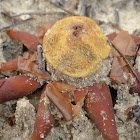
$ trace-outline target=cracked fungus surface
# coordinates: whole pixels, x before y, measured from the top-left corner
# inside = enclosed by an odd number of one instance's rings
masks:
[[[49,63],[57,70],[71,77],[84,77],[92,74],[97,72],[98,71],[102,68],[102,61],[108,57],[109,56],[110,56],[111,49],[107,42],[107,38],[106,37],[99,28],[94,21],[86,17],[75,16],[73,17],[69,17],[61,20],[57,22],[52,27],[45,35],[43,41],[43,50],[48,63]]]

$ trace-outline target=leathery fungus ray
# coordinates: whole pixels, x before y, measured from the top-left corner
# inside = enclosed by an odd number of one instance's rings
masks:
[[[107,44],[107,39],[98,26],[94,21],[89,18],[85,17],[77,16],[72,16],[74,17],[69,17],[61,20],[57,22],[51,28],[45,35],[43,41],[43,49],[47,62],[51,64],[55,69],[71,77],[85,77],[92,74],[97,72],[98,71],[102,68],[102,61],[109,56],[110,56],[111,49],[108,43]]]

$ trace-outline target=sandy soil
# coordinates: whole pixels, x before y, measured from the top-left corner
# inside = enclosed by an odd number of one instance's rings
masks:
[[[102,29],[105,34],[107,34],[115,31],[126,30],[130,33],[140,35],[140,2],[137,0],[124,0],[123,2],[118,0],[89,0],[89,3],[86,2],[86,6],[90,7],[89,17],[94,20]],[[25,98],[17,100],[11,101],[5,103],[0,105],[0,140],[29,140],[32,133],[35,121],[35,117],[38,104],[38,100],[40,96],[40,89],[35,93]],[[129,94],[129,85],[120,85],[115,87],[117,90],[117,99],[116,103],[114,107],[116,122],[120,140],[140,140],[140,126],[134,119],[128,120],[127,115],[125,115],[125,111],[130,107],[139,104],[140,106],[140,100],[138,94],[132,95]],[[4,12],[12,12],[18,14],[18,13],[36,11],[34,12],[42,11],[59,12],[63,12],[61,9],[57,8],[45,0],[0,0],[0,29],[2,28],[16,23],[13,19],[4,14]],[[54,23],[58,20],[71,15],[64,13],[59,13],[51,15],[23,15],[19,17],[23,20],[30,18],[32,19],[21,24],[11,27],[11,29],[19,30],[35,34],[35,29],[36,25],[43,25],[44,22],[47,21]],[[0,63],[5,62],[13,59],[22,54],[23,50],[22,44],[20,44],[8,38],[8,36],[4,33],[3,29],[0,33]],[[84,131],[88,133],[85,137],[85,133],[76,132],[73,130],[74,135],[73,139],[76,140],[80,139],[81,140],[87,139],[88,140],[101,140],[103,139],[96,127],[92,125],[90,121],[85,117],[83,117],[83,111],[79,116],[82,122],[81,127],[86,126]],[[82,15],[82,0],[58,0],[65,8],[71,10],[77,14]],[[62,123],[60,128],[54,128],[53,128],[50,134],[47,138],[47,140],[57,140],[62,138],[65,132],[69,132],[68,124],[64,124]],[[7,117],[15,111],[16,109],[16,125],[11,127],[7,122]],[[140,62],[138,58],[136,66],[140,72]],[[77,128],[76,124],[79,123],[79,120],[74,120],[73,124]],[[67,140],[71,139],[67,133]],[[59,138],[57,135],[58,130],[59,129]],[[9,72],[5,74],[9,77]],[[10,75],[15,75],[15,73],[10,73]],[[3,75],[0,75],[0,78],[3,78]]]

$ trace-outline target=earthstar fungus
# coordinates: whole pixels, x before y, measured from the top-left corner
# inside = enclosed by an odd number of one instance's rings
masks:
[[[55,70],[59,71],[63,74],[67,75],[68,78],[84,78],[91,75],[99,72],[102,68],[104,60],[110,58],[111,54],[111,48],[107,42],[107,38],[93,20],[86,17],[75,16],[66,18],[59,21],[51,27],[51,25],[47,28],[40,28],[42,32],[38,37],[40,41],[37,41],[35,36],[30,34],[18,31],[14,31],[10,30],[6,32],[10,37],[16,40],[21,42],[31,50],[36,51],[37,49],[37,45],[42,42],[43,33],[45,33],[43,40],[43,50],[47,63],[51,65]],[[63,117],[67,121],[73,120],[82,110],[82,106],[81,102],[85,100],[84,105],[87,112],[92,121],[97,122],[95,123],[97,127],[103,135],[105,140],[118,140],[114,116],[112,103],[108,86],[104,83],[101,80],[99,84],[92,85],[85,87],[81,87],[70,85],[61,81],[49,81],[52,73],[48,74],[47,69],[45,72],[37,67],[38,62],[35,51],[33,55],[31,55],[26,53],[25,55],[20,57],[16,60],[11,62],[7,65],[3,65],[3,71],[8,70],[8,66],[10,71],[14,69],[18,69],[22,74],[22,71],[35,75],[39,79],[49,82],[45,88],[42,93],[40,103],[38,109],[37,117],[33,134],[31,139],[44,139],[50,131],[53,126],[55,126],[55,117],[48,109],[45,114],[44,112],[46,109],[44,104],[46,99],[49,99],[59,110]],[[24,96],[35,90],[37,88],[41,86],[38,81],[32,80],[35,86],[33,90],[31,90],[29,85],[29,92],[25,93],[26,88],[20,88],[22,91],[18,90],[14,90],[10,87],[10,91],[15,91],[11,98],[6,98],[9,93],[8,90],[6,94],[3,90],[9,84],[10,78],[8,79],[0,80],[0,90],[2,102],[16,98]],[[22,77],[28,80],[28,77],[21,75],[22,76],[17,76],[13,79],[15,80]],[[100,99],[96,101],[98,102],[93,102],[93,94],[95,99]],[[40,138],[40,132],[43,133],[44,138]],[[104,112],[106,115],[106,120],[103,119]],[[47,29],[46,34],[43,30]],[[74,100],[75,105],[71,104]],[[19,97],[19,91],[22,95]],[[15,63],[14,67],[10,66]],[[23,61],[26,66],[24,68]],[[13,88],[17,89],[14,85]],[[71,96],[67,96],[68,93]],[[49,121],[51,123],[45,123]]]

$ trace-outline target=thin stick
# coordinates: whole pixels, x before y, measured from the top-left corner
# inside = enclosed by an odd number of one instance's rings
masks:
[[[19,17],[12,17],[11,15],[15,13],[8,11],[9,12],[6,11],[4,12],[0,12],[3,14],[7,16],[13,20],[15,24],[15,22],[21,22],[23,20]]]
[[[64,8],[58,5],[50,0],[46,0],[55,6],[70,14],[71,15],[76,16],[80,16],[76,14],[75,13]]]
[[[116,46],[113,42],[108,40],[108,41],[113,48],[118,52],[125,62],[129,68],[129,69],[133,74],[136,78],[139,84],[140,82],[140,80],[136,73],[131,65],[128,61],[123,54]]]
[[[120,20],[120,18],[119,13],[117,9],[115,9],[114,12],[115,20],[116,24],[118,24]]]
[[[82,16],[86,16],[86,5],[82,5]]]
[[[17,14],[12,14],[9,16],[14,17],[15,17],[23,15],[50,15],[61,14],[65,14],[65,12],[48,12],[42,11],[38,12],[40,11],[36,12],[37,11],[33,12],[25,12]]]
[[[33,20],[33,18],[28,18],[30,19],[23,20],[20,22],[18,22],[14,24],[12,24],[8,26],[4,27],[0,29],[0,32],[3,32],[8,29],[15,26],[23,23],[30,20]]]
[[[38,58],[38,65],[39,69],[40,69],[45,71],[45,59],[43,57],[43,53],[42,46],[40,45],[37,46]]]

